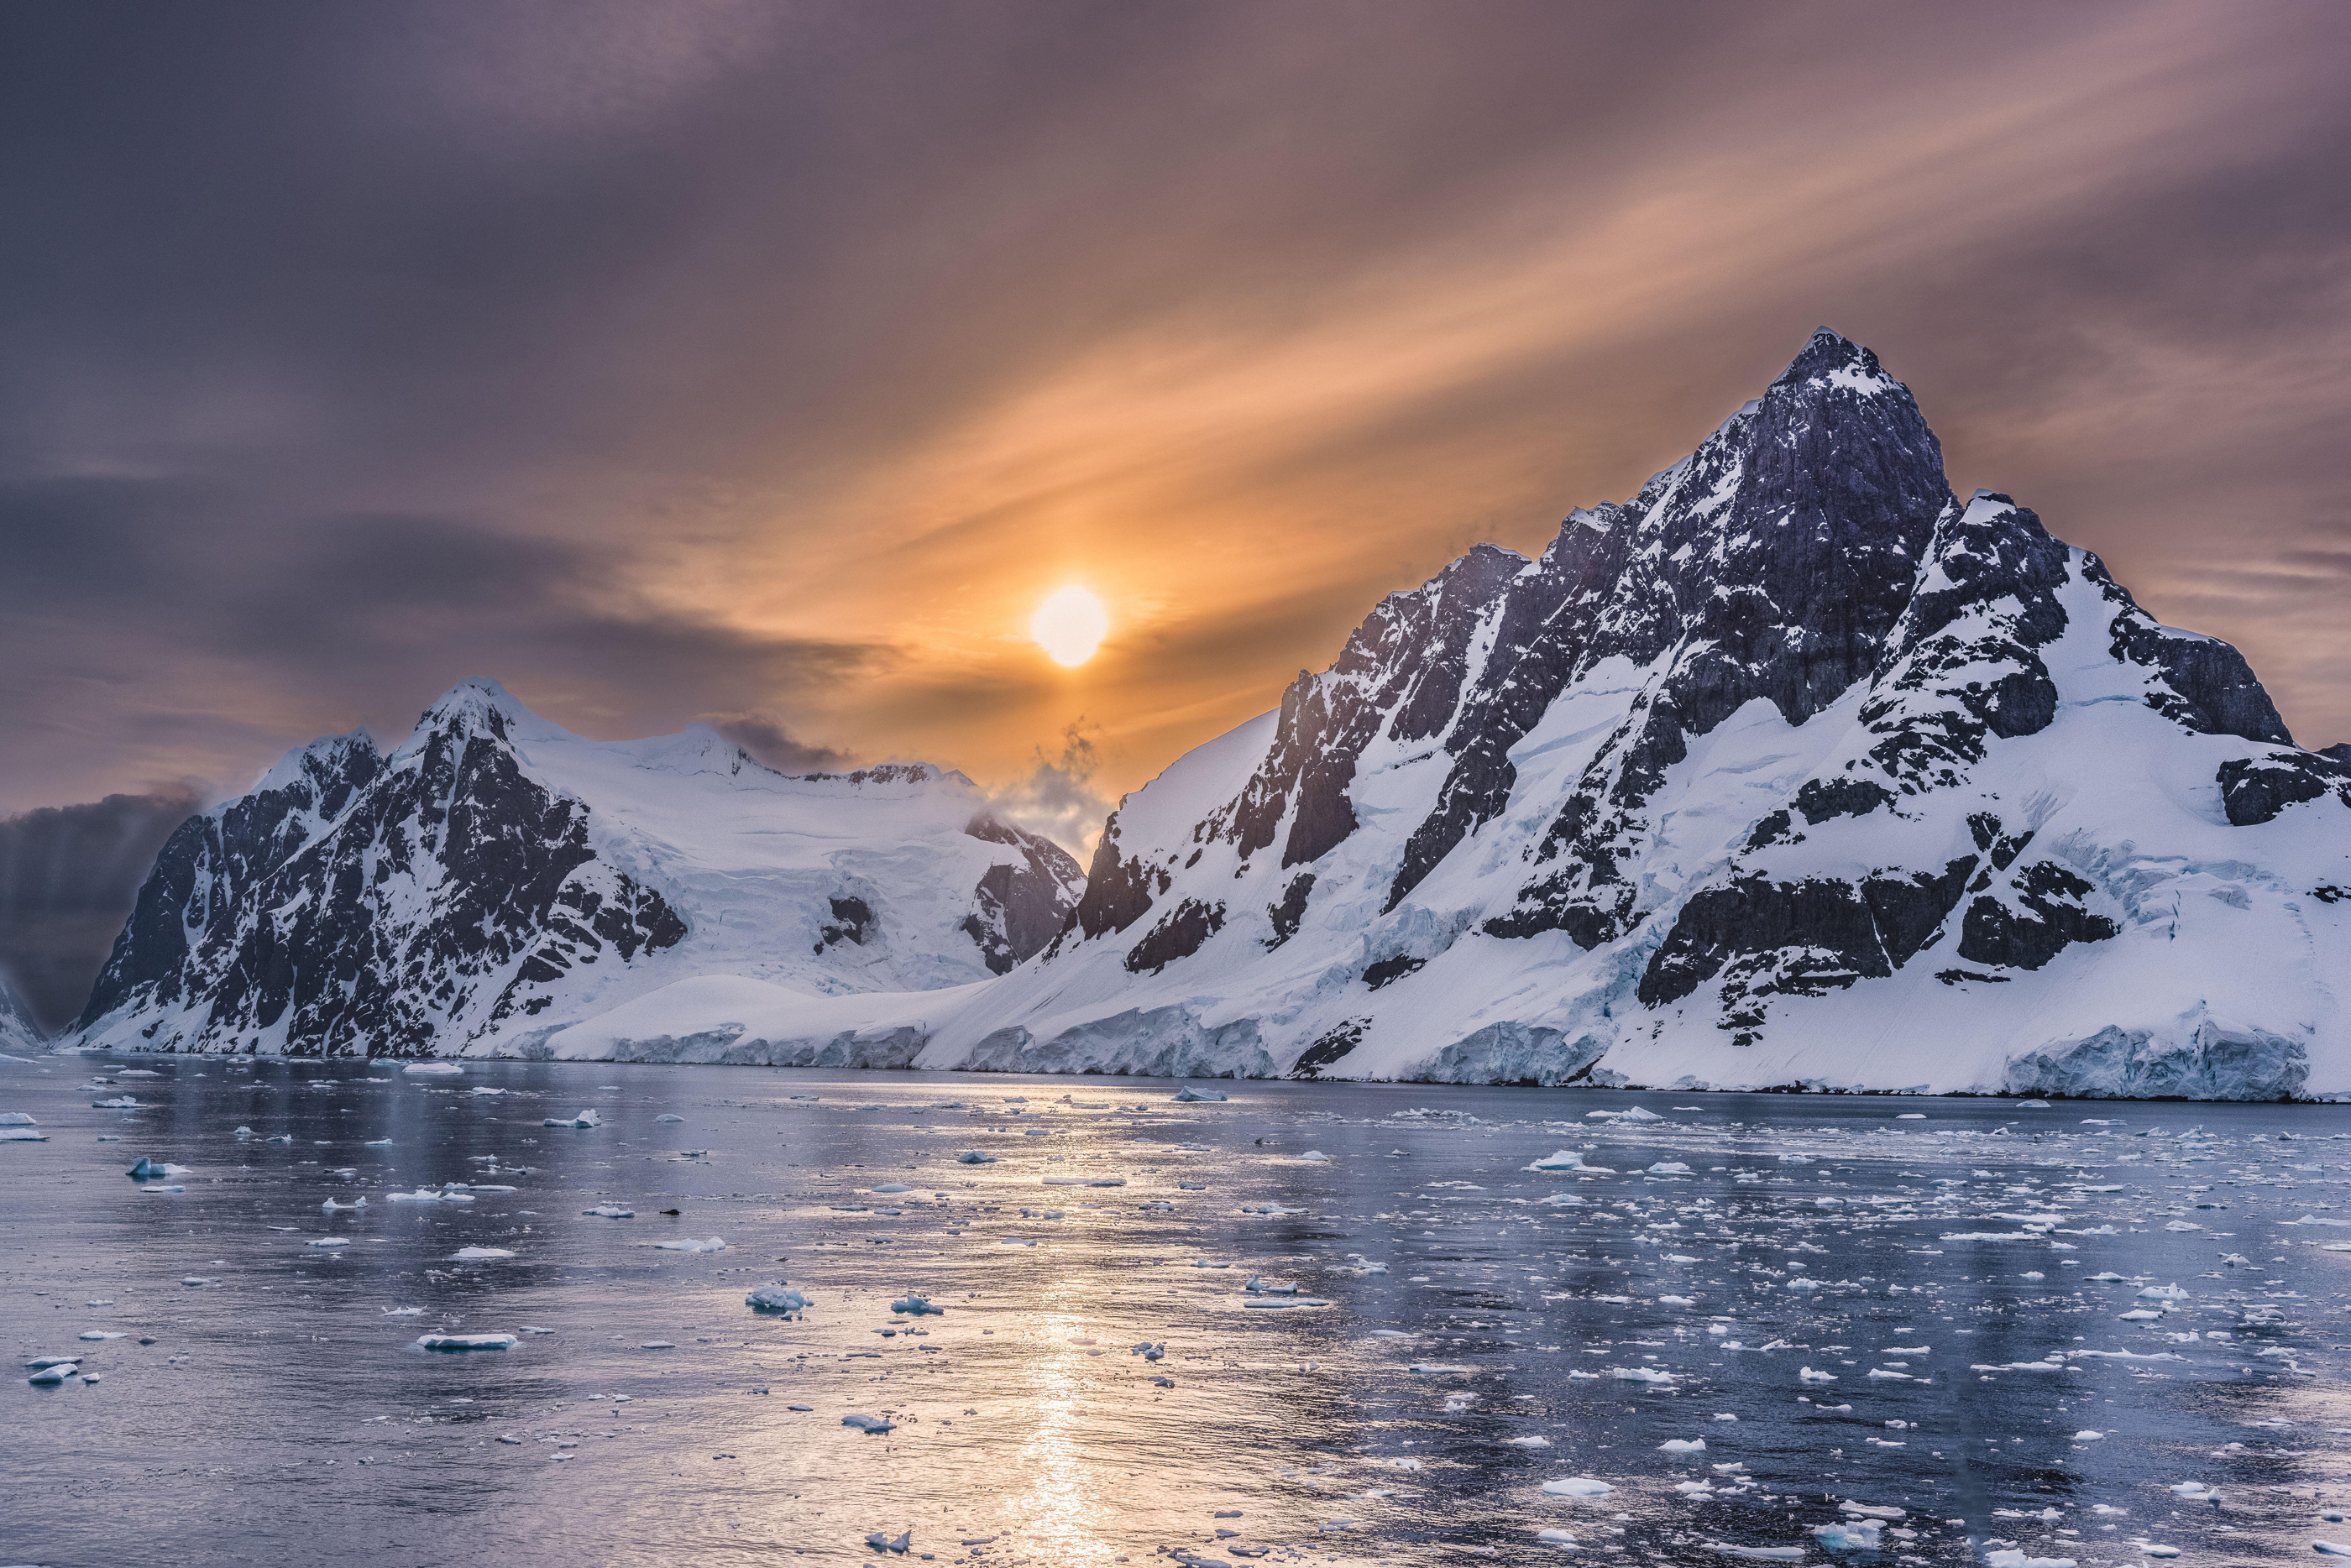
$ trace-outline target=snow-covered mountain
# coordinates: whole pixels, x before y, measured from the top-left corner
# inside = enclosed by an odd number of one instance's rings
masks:
[[[1009,970],[1061,930],[1084,884],[1076,862],[1049,841],[998,821],[969,779],[921,763],[795,777],[770,771],[705,727],[640,742],[592,742],[538,718],[492,680],[472,680],[444,694],[388,759],[362,734],[329,737],[287,755],[246,796],[189,820],[165,846],[77,1028],[89,1046],[308,1054],[536,1053],[561,1028],[674,981],[710,974],[747,978],[812,1007],[842,993],[962,987]]]
[[[2064,545],[2004,493],[1956,501],[1918,407],[1868,351],[1823,328],[1771,388],[1626,503],[1573,514],[1537,561],[1484,546],[1373,611],[1326,672],[1299,677],[1279,709],[1190,753],[1123,803],[1103,833],[1073,925],[1037,960],[978,992],[931,1032],[920,1065],[1735,1087],[1821,1086],[2231,1097],[2351,1092],[2351,750],[2301,751],[2239,653],[2222,642],[2157,625],[2092,556]]]
[[[6,972],[0,971],[0,1054],[28,1054],[47,1049],[46,1033],[35,1021],[29,1006]]]

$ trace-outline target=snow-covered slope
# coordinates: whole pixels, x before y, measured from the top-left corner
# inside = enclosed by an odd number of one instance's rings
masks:
[[[45,1033],[35,1021],[28,1005],[7,974],[0,971],[0,1054],[26,1055],[48,1049]]]
[[[328,738],[287,755],[244,797],[185,823],[162,853],[79,1025],[85,1044],[168,1050],[545,1054],[549,1038],[583,1018],[681,980],[712,974],[741,977],[804,998],[960,986],[1010,969],[1060,930],[1083,883],[1075,862],[1048,841],[996,821],[970,780],[920,763],[793,778],[765,768],[705,728],[634,742],[588,742],[537,717],[491,680],[463,682],[427,710],[413,736],[385,759],[362,734]]]
[[[2351,1092],[2351,758],[2297,749],[2244,660],[2226,643],[2157,626],[2090,555],[2065,546],[2005,494],[1955,501],[1916,402],[1868,351],[1823,329],[1771,388],[1627,503],[1574,514],[1536,562],[1485,546],[1374,610],[1328,671],[1295,682],[1278,711],[1192,753],[1123,803],[1105,830],[1071,930],[934,1029],[919,1065],[1761,1087],[1789,1085],[2231,1097]]]

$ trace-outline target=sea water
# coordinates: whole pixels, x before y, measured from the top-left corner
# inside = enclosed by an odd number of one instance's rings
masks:
[[[1179,1101],[1170,1080],[506,1062],[415,1075],[396,1063],[79,1056],[0,1066],[0,1111],[27,1114],[47,1141],[0,1143],[0,1332],[21,1366],[0,1397],[0,1559],[27,1563],[914,1562],[1004,1565],[1604,1560],[1664,1563],[2248,1563],[2346,1540],[2345,1350],[2351,1350],[2351,1113],[2323,1106],[1959,1100],[1217,1081],[1227,1100]],[[796,1318],[745,1304],[779,1281],[808,1302]],[[72,1373],[37,1386],[29,1363],[68,1355]]]

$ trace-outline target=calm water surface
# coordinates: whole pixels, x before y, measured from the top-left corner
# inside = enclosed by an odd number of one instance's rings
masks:
[[[57,1564],[882,1562],[998,1564],[1604,1559],[1727,1565],[1758,1551],[1862,1563],[1980,1562],[2006,1551],[2089,1564],[2308,1560],[2347,1501],[2351,1112],[2331,1107],[2007,1103],[1239,1082],[1226,1104],[1175,1104],[1164,1081],[498,1062],[430,1079],[386,1064],[82,1057],[0,1065],[0,1110],[30,1113],[49,1141],[0,1144],[0,1332],[20,1361],[78,1352],[96,1382],[6,1385],[0,1561]],[[813,1300],[799,1322],[753,1312],[745,1293],[781,1278]],[[430,1333],[517,1334],[514,1349],[449,1355],[416,1346]],[[1881,1516],[1878,1550],[1829,1551],[1816,1527]],[[1606,1173],[1525,1169],[1562,1149]],[[891,1309],[911,1291],[947,1309],[916,1322]],[[123,1174],[139,1156],[183,1169],[143,1183]],[[472,1202],[392,1200],[457,1181]],[[1586,1479],[1613,1491],[1560,1496],[1542,1484]],[[866,1543],[912,1530],[908,1560]],[[603,1126],[544,1127],[592,1106]]]

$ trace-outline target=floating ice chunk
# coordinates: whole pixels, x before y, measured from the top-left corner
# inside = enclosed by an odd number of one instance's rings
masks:
[[[871,1190],[876,1194],[891,1194],[906,1192],[914,1189],[910,1185],[899,1183],[887,1183],[874,1187]]]
[[[508,1350],[518,1343],[517,1336],[511,1334],[429,1334],[422,1336],[415,1342],[422,1348],[437,1351]]]
[[[2137,1544],[2142,1553],[2151,1557],[2166,1559],[2180,1556],[2180,1549],[2174,1546],[2148,1542],[2141,1540]]]
[[[1573,1533],[1565,1530],[1555,1528],[1545,1528],[1537,1532],[1536,1540],[1541,1543],[1574,1547],[1578,1544]]]
[[[548,1127],[585,1129],[599,1127],[602,1122],[600,1113],[592,1107],[580,1111],[574,1117],[567,1119],[554,1118],[544,1118],[542,1126]]]
[[[321,1206],[322,1211],[329,1213],[361,1210],[367,1207],[367,1199],[363,1196],[352,1202],[343,1203],[330,1198],[325,1200]]]
[[[1584,1497],[1600,1497],[1612,1494],[1616,1489],[1614,1485],[1589,1477],[1575,1477],[1542,1482],[1541,1489],[1543,1492],[1556,1496]]]
[[[633,1218],[633,1210],[614,1205],[601,1205],[580,1212],[585,1217],[597,1217],[616,1220]]]
[[[640,1349],[646,1350],[667,1350],[675,1348],[674,1342],[656,1340],[640,1343]]]
[[[1527,1435],[1505,1439],[1504,1446],[1511,1446],[1533,1449],[1552,1447],[1552,1441],[1548,1438],[1539,1435]]]
[[[1893,1119],[1927,1119],[1925,1113],[1900,1113]]]
[[[2119,1315],[2119,1321],[2129,1322],[2145,1322],[2160,1321],[2163,1315],[2161,1312],[2146,1309],[2136,1309]]]
[[[1408,1372],[1416,1375],[1437,1376],[1472,1375],[1475,1369],[1470,1366],[1431,1363],[1414,1363],[1407,1367]]]
[[[1680,1308],[1694,1307],[1697,1303],[1693,1298],[1676,1295],[1665,1295],[1657,1298],[1658,1304]]]
[[[1883,1368],[1874,1368],[1865,1375],[1869,1379],[1886,1380],[1921,1381],[1911,1374]]]
[[[390,1199],[394,1202],[431,1202],[470,1203],[475,1200],[471,1193],[444,1189],[438,1190],[421,1187],[412,1192],[396,1192],[390,1195]]]
[[[423,1077],[444,1077],[462,1075],[464,1068],[455,1063],[437,1061],[428,1061],[410,1064],[402,1069],[406,1075]]]
[[[1315,1163],[1329,1163],[1330,1157],[1322,1151],[1311,1149],[1297,1157],[1300,1162]]]
[[[1222,1091],[1198,1089],[1188,1084],[1180,1088],[1172,1098],[1176,1103],[1225,1103],[1229,1097]]]
[[[856,1428],[869,1434],[885,1433],[893,1429],[895,1424],[886,1417],[862,1414],[852,1414],[842,1417],[841,1425]]]
[[[959,1153],[956,1158],[958,1163],[972,1165],[997,1162],[996,1157],[978,1150],[967,1150]]]
[[[1708,1445],[1703,1438],[1687,1439],[1669,1439],[1658,1446],[1659,1451],[1670,1453],[1689,1453],[1704,1451]]]
[[[2205,1228],[2199,1224],[2182,1220],[2174,1220],[2168,1222],[2165,1229],[2169,1231],[2179,1232],[2201,1231]],[[2351,1221],[2328,1221],[2332,1223],[2351,1223]]]
[[[363,1147],[391,1147],[392,1140],[388,1137],[371,1140],[366,1140]]]
[[[94,1108],[140,1108],[140,1103],[133,1096],[121,1096],[92,1103]]]
[[[2052,1108],[2050,1102],[2043,1099],[2028,1099],[2019,1102],[2018,1108]]]
[[[82,1333],[76,1337],[84,1342],[101,1342],[128,1337],[126,1333],[119,1331],[110,1331],[90,1330]]]
[[[891,1311],[914,1316],[930,1315],[946,1315],[946,1309],[934,1304],[925,1297],[909,1293],[907,1296],[891,1303]]]
[[[348,1239],[338,1237],[329,1237],[310,1241],[305,1243],[307,1247],[324,1250],[336,1250],[345,1248],[350,1244]]]
[[[1812,1532],[1823,1548],[1830,1552],[1876,1551],[1880,1549],[1883,1522],[1876,1519],[1855,1519],[1835,1521],[1813,1528]]]
[[[688,1238],[653,1243],[657,1249],[698,1253],[711,1252],[725,1250],[726,1245],[721,1238],[715,1236],[704,1241]]]
[[[1750,1547],[1718,1542],[1708,1542],[1706,1549],[1720,1553],[1742,1558],[1774,1561],[1801,1561],[1808,1554],[1802,1546],[1778,1547]]]
[[[48,1141],[48,1136],[34,1127],[20,1126],[0,1127],[0,1142],[18,1142]]]
[[[1328,1307],[1333,1303],[1326,1300],[1303,1296],[1290,1297],[1269,1297],[1245,1301],[1242,1304],[1245,1308],[1264,1309],[1314,1308]]]
[[[506,1095],[508,1091],[501,1087],[475,1086],[470,1089],[470,1095],[480,1096],[493,1096]]]
[[[513,1250],[488,1246],[468,1245],[451,1254],[451,1261],[469,1262],[503,1260],[515,1256]]]
[[[1573,1193],[1560,1192],[1537,1201],[1540,1206],[1579,1207],[1587,1205],[1587,1200]]]
[[[658,1115],[653,1118],[656,1123],[682,1123],[684,1119],[682,1116],[673,1113],[663,1113]]]
[[[2176,1284],[2152,1285],[2141,1289],[2136,1293],[2139,1299],[2171,1301],[2183,1301],[2190,1298],[2190,1293]]]
[[[1782,1153],[1777,1158],[1778,1163],[1788,1164],[1807,1164],[1813,1163],[1812,1157],[1797,1153]]]
[[[1691,1168],[1686,1162],[1675,1161],[1658,1161],[1646,1168],[1650,1174],[1688,1174]]]
[[[2321,1554],[2346,1557],[2351,1557],[2351,1545],[2343,1544],[2322,1540],[2313,1542],[2313,1547],[2315,1552]]]
[[[872,1532],[865,1538],[868,1545],[876,1551],[904,1554],[910,1548],[912,1532],[911,1529],[893,1538],[882,1532]]]
[[[2021,1550],[1998,1550],[1985,1552],[1985,1560],[1991,1568],[2076,1568],[2075,1560],[2069,1558],[2034,1558]]]
[[[812,1300],[802,1292],[779,1281],[773,1284],[758,1286],[747,1294],[746,1304],[758,1311],[778,1313],[788,1318],[799,1318]]]
[[[35,1117],[26,1112],[0,1112],[0,1127],[28,1127],[37,1125]]]
[[[37,1386],[53,1386],[61,1385],[80,1373],[78,1363],[71,1361],[58,1361],[40,1367],[28,1376],[27,1383]]]
[[[1253,1274],[1243,1287],[1244,1291],[1252,1293],[1284,1295],[1295,1295],[1300,1288],[1294,1283],[1277,1283],[1264,1281],[1261,1275]]]
[[[2091,1429],[2077,1430],[2074,1437],[2074,1441],[2088,1441],[2102,1440],[2105,1436],[2103,1432]]]

